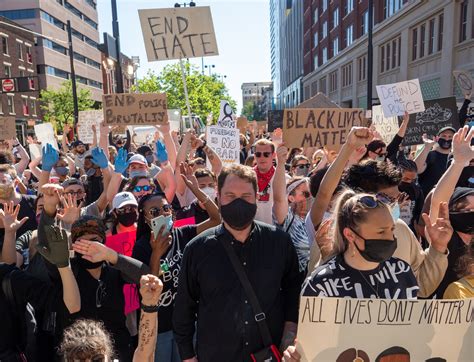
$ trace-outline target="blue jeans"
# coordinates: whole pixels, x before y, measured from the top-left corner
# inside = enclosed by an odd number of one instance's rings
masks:
[[[158,334],[156,347],[155,354],[155,362],[181,362],[181,360],[176,343],[174,339],[173,332],[169,331]]]

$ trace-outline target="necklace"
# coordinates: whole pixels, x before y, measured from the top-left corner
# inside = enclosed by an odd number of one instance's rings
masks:
[[[380,299],[380,297],[378,293],[379,281],[377,278],[376,287],[375,289],[369,281],[368,281],[360,270],[358,270],[359,273],[369,287],[374,291],[376,296]]]

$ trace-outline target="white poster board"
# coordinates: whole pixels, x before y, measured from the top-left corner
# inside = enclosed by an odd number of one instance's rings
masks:
[[[377,132],[381,135],[383,141],[388,145],[393,139],[398,132],[399,128],[398,121],[398,117],[395,116],[391,117],[384,117],[382,106],[373,106],[372,111],[372,124]]]
[[[240,162],[240,139],[239,141],[240,133],[237,128],[230,128],[215,126],[207,126],[206,131],[206,137],[207,145],[218,154],[222,161],[223,165],[228,165]]]
[[[406,110],[410,114],[421,112],[425,110],[420,84],[418,79],[411,80],[397,83],[376,86],[377,91],[383,110],[385,117],[398,116],[403,116]]]
[[[178,109],[168,109],[168,120],[170,127],[170,131],[174,131],[178,132],[180,131],[181,115],[181,111]]]
[[[132,136],[132,138],[137,145],[150,144],[153,142],[154,136],[157,131],[158,131],[156,127],[152,126],[128,126],[128,128]]]
[[[56,138],[55,137],[55,132],[51,123],[41,123],[43,124],[38,124],[34,126],[35,133],[37,138],[40,143],[41,141],[41,146],[43,147],[48,143],[52,145],[56,150],[59,150]]]
[[[220,107],[220,112],[219,117],[217,123],[218,126],[222,127],[231,128],[235,128],[236,126],[236,121],[235,121],[233,112],[232,108],[229,103],[225,100],[221,100]]]
[[[148,61],[157,61],[218,55],[218,49],[214,29],[210,7],[208,6],[188,7],[153,9],[142,9],[138,10]]]
[[[42,156],[42,152],[41,145],[34,143],[32,143],[28,145],[30,153],[31,159],[32,160],[34,160],[39,158]]]
[[[92,126],[94,125],[96,128],[97,145],[100,138],[100,124],[103,119],[103,110],[89,110],[85,111],[79,111],[78,130],[78,136],[81,141],[87,144],[93,144],[93,135]]]

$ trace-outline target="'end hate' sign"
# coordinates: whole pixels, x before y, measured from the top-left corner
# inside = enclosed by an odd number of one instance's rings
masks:
[[[143,9],[139,10],[139,16],[145,44],[148,61],[156,61],[209,56],[218,55],[218,49],[211,14],[210,7],[192,7],[182,8],[152,9]]]
[[[418,79],[411,80],[397,83],[376,86],[379,99],[383,108],[384,117],[403,116],[406,110],[410,114],[421,112],[425,110],[420,84]]]

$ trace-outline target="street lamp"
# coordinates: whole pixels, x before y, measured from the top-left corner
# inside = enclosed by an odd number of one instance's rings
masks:
[[[185,3],[181,4],[179,3],[175,3],[174,6],[176,8],[178,8],[182,6],[187,7],[185,6],[194,7],[196,6],[196,3],[192,1],[189,3]]]
[[[209,69],[209,76],[213,75],[212,74],[212,68],[215,68],[215,65],[213,64],[211,65],[205,65],[206,70],[208,67]]]

